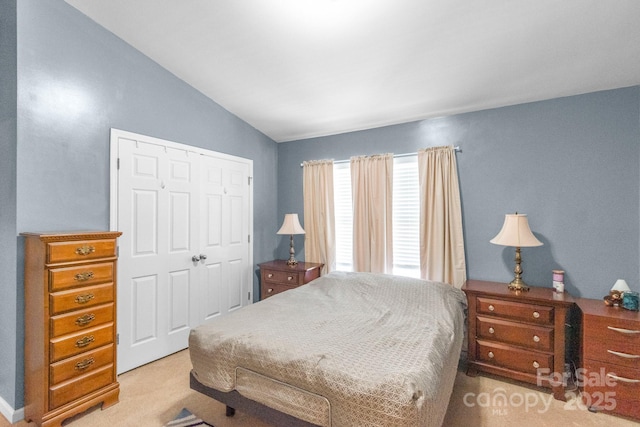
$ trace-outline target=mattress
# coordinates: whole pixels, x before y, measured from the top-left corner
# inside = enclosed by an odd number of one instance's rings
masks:
[[[309,422],[324,426],[440,426],[444,418],[453,386],[462,344],[466,298],[463,292],[446,284],[383,274],[333,272],[298,288],[278,294],[192,330],[188,341],[194,376],[201,384],[223,392],[237,391],[244,396]]]

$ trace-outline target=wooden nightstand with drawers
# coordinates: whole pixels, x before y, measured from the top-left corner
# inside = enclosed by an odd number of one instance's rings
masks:
[[[567,293],[556,293],[550,288],[531,287],[529,291],[519,292],[509,290],[507,283],[468,280],[462,289],[466,294],[468,301],[468,375],[474,376],[479,372],[485,372],[506,377],[512,379],[552,388],[554,397],[559,400],[565,400],[565,388],[561,379],[564,372],[565,356],[565,325],[574,302],[573,298]]]
[[[22,233],[25,239],[25,418],[41,426],[58,427],[64,420],[100,403],[103,409],[118,402],[119,388],[116,376],[116,288],[117,239],[121,232],[98,232],[40,233]]]
[[[261,300],[281,292],[298,287],[320,277],[321,271],[320,271],[324,264],[319,263],[299,262],[296,265],[290,266],[283,260],[276,260],[259,264],[260,269],[261,283],[260,287],[261,291]]]
[[[592,410],[600,410],[640,420],[640,405],[637,400],[640,395],[640,312],[626,310],[621,307],[607,307],[602,300],[578,299],[577,304],[582,314],[582,371],[578,377],[578,384],[582,386],[582,396],[584,404]]]

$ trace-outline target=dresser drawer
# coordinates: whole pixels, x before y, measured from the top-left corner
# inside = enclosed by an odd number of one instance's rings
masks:
[[[67,335],[63,337],[50,339],[50,361],[55,362],[63,359],[67,357],[79,354],[83,352],[97,348],[113,342],[113,322],[108,324],[83,331],[75,334]]]
[[[301,284],[299,280],[299,275],[295,272],[276,271],[272,271],[266,270],[264,273],[264,279],[266,283],[270,284],[281,284],[293,286],[297,286]]]
[[[101,258],[108,258],[116,256],[116,239],[105,239],[103,240],[94,240],[63,242],[51,242],[47,244],[47,263],[51,264],[55,263],[74,262],[83,261]]]
[[[477,313],[483,314],[540,324],[553,325],[554,319],[554,308],[551,306],[546,306],[531,304],[521,303],[510,301],[481,297],[477,297]]]
[[[546,369],[546,373],[553,372],[553,355],[551,354],[520,349],[497,343],[478,340],[476,350],[476,358],[483,362],[497,366],[535,375],[538,373],[538,369]]]
[[[51,337],[56,337],[70,333],[76,332],[105,323],[114,321],[114,303],[109,303],[104,305],[89,308],[55,316],[50,318],[51,332]]]
[[[114,287],[112,283],[99,285],[89,286],[49,294],[51,315],[54,315],[65,312],[94,306],[114,301]]]
[[[107,365],[114,363],[114,351],[113,344],[108,345],[79,355],[50,365],[50,384],[54,385],[62,382],[85,374]]]
[[[640,369],[627,368],[615,365],[603,364],[602,362],[586,359],[584,365],[586,371],[582,380],[584,381],[583,402],[588,406],[599,410],[612,411],[618,414],[640,419],[640,406],[637,401],[640,394]]]
[[[513,322],[492,317],[477,316],[477,333],[479,338],[498,341],[505,343],[512,344],[537,350],[552,351],[553,347],[553,341],[554,329],[549,327],[539,326]]]
[[[84,286],[108,282],[113,282],[114,264],[113,262],[85,265],[75,267],[59,268],[50,270],[50,291],[54,292],[78,286]]]
[[[49,389],[49,409],[51,410],[63,405],[108,385],[115,381],[113,365],[109,365],[82,376],[59,384],[53,385]]]

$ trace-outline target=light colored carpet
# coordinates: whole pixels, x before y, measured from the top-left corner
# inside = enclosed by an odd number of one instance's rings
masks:
[[[96,407],[63,423],[71,427],[159,427],[175,418],[183,407],[216,427],[274,427],[238,411],[234,417],[226,418],[224,405],[189,388],[189,372],[191,368],[187,349],[119,376],[121,390],[119,403],[103,411]],[[639,426],[640,424],[629,420],[600,413],[590,413],[574,400],[563,402],[555,401],[547,390],[539,390],[481,375],[472,378],[459,371],[444,423],[447,427],[539,426],[586,427],[596,426],[621,427]],[[507,406],[491,406],[501,394],[507,397]],[[0,427],[9,427],[9,423],[0,416]],[[34,425],[21,421],[13,427],[25,427]]]

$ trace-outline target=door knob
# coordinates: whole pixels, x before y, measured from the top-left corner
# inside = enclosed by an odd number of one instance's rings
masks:
[[[208,257],[204,254],[200,254],[200,259],[202,260],[206,260],[207,258]]]
[[[192,255],[192,261],[194,262],[198,262],[200,261],[200,257],[198,255],[194,255],[193,257]]]

